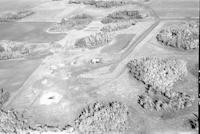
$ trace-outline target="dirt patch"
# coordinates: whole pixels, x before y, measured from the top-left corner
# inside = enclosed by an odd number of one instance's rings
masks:
[[[98,33],[82,38],[76,41],[75,46],[77,48],[81,48],[94,49],[105,45],[109,43],[113,38],[113,34],[109,32],[98,32]]]
[[[187,69],[185,61],[176,59],[174,58],[167,58],[149,57],[145,57],[143,58],[135,59],[129,62],[127,65],[129,69],[130,74],[135,78],[140,81],[142,81],[145,85],[149,85],[155,88],[164,89],[168,88],[172,88],[175,82],[184,78],[187,74]]]
[[[184,22],[186,23],[172,24],[171,24],[162,29],[157,35],[156,38],[159,43],[163,45],[172,47],[187,50],[195,49],[199,48],[199,22]]]
[[[90,23],[92,22],[93,18],[93,17],[87,14],[80,14],[75,16],[74,16],[70,18],[63,18],[60,23],[57,23],[48,29],[49,32],[55,32],[64,33],[72,29],[76,29],[80,30],[84,28]]]
[[[128,108],[123,104],[119,102],[115,101],[114,102],[110,102],[106,103],[102,102],[97,102],[89,105],[85,108],[82,111],[79,116],[75,121],[75,125],[80,132],[86,134],[94,134],[99,133],[103,134],[108,133],[121,133],[127,130],[128,124],[128,114],[129,116]]]
[[[192,102],[195,100],[192,97],[184,93],[180,92],[178,92],[171,90],[160,91],[159,89],[155,89],[151,87],[148,87],[145,93],[139,96],[138,100],[138,104],[143,108],[147,110],[154,111],[175,111],[183,109],[187,107],[188,107],[192,106]]]

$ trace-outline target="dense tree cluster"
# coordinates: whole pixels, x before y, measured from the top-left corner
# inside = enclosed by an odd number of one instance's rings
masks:
[[[86,134],[94,134],[117,133],[121,133],[125,131],[126,131],[128,124],[128,114],[129,114],[127,106],[126,106],[120,102],[114,101],[112,102],[105,103],[103,102],[97,102],[89,105],[85,108],[82,111],[79,116],[75,121],[75,125],[80,132]]]
[[[187,107],[192,106],[193,98],[190,96],[186,94],[181,92],[177,92],[172,90],[164,90],[160,91],[159,89],[155,89],[151,87],[148,87],[145,93],[139,96],[138,100],[138,104],[145,109],[152,111],[174,111],[183,109]]]
[[[87,14],[83,13],[84,14],[81,14],[74,16],[70,18],[64,18],[60,21],[62,22],[57,23],[51,27],[49,29],[50,32],[66,32],[71,29],[81,29],[85,28],[85,26],[92,22],[93,18],[93,17]]]
[[[78,40],[77,41],[75,44],[75,47],[80,48],[94,49],[102,46],[109,43],[113,38],[113,37],[112,33],[108,32],[100,32],[96,33],[96,34],[85,37]]]
[[[199,48],[199,22],[191,22],[189,23],[184,23],[176,24],[172,24],[164,28],[158,33],[156,37],[157,41],[164,45],[172,47],[179,48],[183,49],[188,50]]]
[[[0,22],[8,22],[18,20],[24,18],[28,16],[30,16],[34,14],[34,12],[30,10],[24,10],[16,12],[11,12],[3,14],[0,16]]]
[[[103,0],[69,0],[69,4],[81,4],[90,5],[94,6],[98,8],[109,8],[118,6],[122,6],[127,4],[131,4],[131,1],[125,0],[109,0],[111,1]]]
[[[4,60],[18,58],[28,55],[30,52],[30,47],[25,45],[24,43],[17,42],[13,41],[4,40],[0,41],[0,60]]]
[[[124,21],[126,22],[112,23],[111,23],[103,27],[102,27],[101,31],[106,32],[110,32],[117,31],[123,29],[125,29],[131,27],[131,26],[136,24],[136,22],[134,21]]]
[[[124,11],[117,11],[108,15],[108,16],[105,17],[100,21],[104,24],[113,23],[120,22],[129,21],[137,19],[141,19],[143,18],[139,11],[137,10],[129,10],[131,11],[127,10],[122,10]]]
[[[144,84],[149,85],[155,88],[165,89],[167,88],[171,88],[175,82],[181,79],[187,74],[187,70],[186,63],[182,60],[167,58],[149,57],[145,57],[143,58],[135,59],[129,62],[127,65],[129,69],[130,74],[137,79],[143,82]]]

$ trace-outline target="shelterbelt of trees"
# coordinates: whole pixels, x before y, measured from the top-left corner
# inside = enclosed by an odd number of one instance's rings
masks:
[[[34,15],[32,14],[36,13],[30,10],[21,10],[23,11],[12,12],[4,13],[0,15],[0,22],[6,22],[15,21],[26,17],[29,16]]]

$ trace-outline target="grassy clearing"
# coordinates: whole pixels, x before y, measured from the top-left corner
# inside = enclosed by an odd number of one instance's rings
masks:
[[[127,47],[132,39],[132,37],[133,39],[135,35],[131,34],[121,34],[116,36],[116,40],[113,44],[106,46],[103,48],[102,48],[101,52],[104,53],[112,54],[114,53],[118,53]]]

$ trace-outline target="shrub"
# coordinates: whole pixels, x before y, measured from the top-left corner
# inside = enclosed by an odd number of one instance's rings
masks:
[[[92,22],[93,17],[87,14],[81,14],[74,16],[70,18],[63,18],[60,23],[57,23],[51,27],[49,29],[50,32],[65,32],[71,29],[82,29],[87,25]]]
[[[0,89],[0,110],[1,108],[4,104],[5,103],[7,102],[10,96],[9,92],[6,92],[2,89],[4,88]]]
[[[67,3],[72,4],[81,4],[81,3],[86,5],[90,5],[94,6],[98,8],[109,8],[118,6],[122,6],[127,4],[131,4],[131,1],[121,0],[118,1],[114,0],[107,1],[103,0],[69,0],[69,2]]]
[[[112,33],[106,32],[101,32],[82,38],[75,42],[75,47],[80,48],[94,49],[102,46],[109,43],[112,39],[113,37]]]
[[[100,134],[106,133],[110,133],[114,132],[117,133],[121,133],[127,130],[128,122],[128,110],[127,106],[124,105],[120,102],[115,101],[106,103],[102,102],[97,102],[89,105],[85,108],[82,111],[79,116],[75,121],[75,125],[80,132],[86,134],[91,134],[102,133]]]
[[[23,43],[13,41],[3,40],[1,41],[0,42],[0,60],[4,60],[18,58],[23,57],[29,54],[30,52],[30,47],[25,46],[25,44]]]
[[[117,11],[113,13],[110,14],[102,19],[101,22],[104,24],[112,23],[127,21],[138,19],[142,19],[142,16],[138,10],[134,10],[128,11],[129,10],[126,10],[122,11]]]
[[[176,81],[180,80],[187,74],[187,70],[186,63],[182,60],[167,58],[147,57],[145,57],[143,58],[131,60],[127,65],[129,69],[130,74],[135,78],[143,82],[144,84],[149,85],[155,88],[165,89],[167,88],[171,88]]]
[[[193,116],[185,121],[184,123],[185,127],[190,128],[188,129],[198,130],[199,128],[199,116],[197,114],[193,114]]]
[[[119,30],[128,28],[132,26],[133,24],[134,26],[136,22],[134,21],[130,21],[126,22],[112,23],[107,25],[102,28],[101,31],[106,32],[118,31]]]
[[[157,41],[161,43],[163,45],[172,47],[179,48],[187,50],[199,48],[199,23],[191,22],[190,23],[186,23],[176,24],[170,25],[165,28],[164,28],[158,33],[156,37]]]

